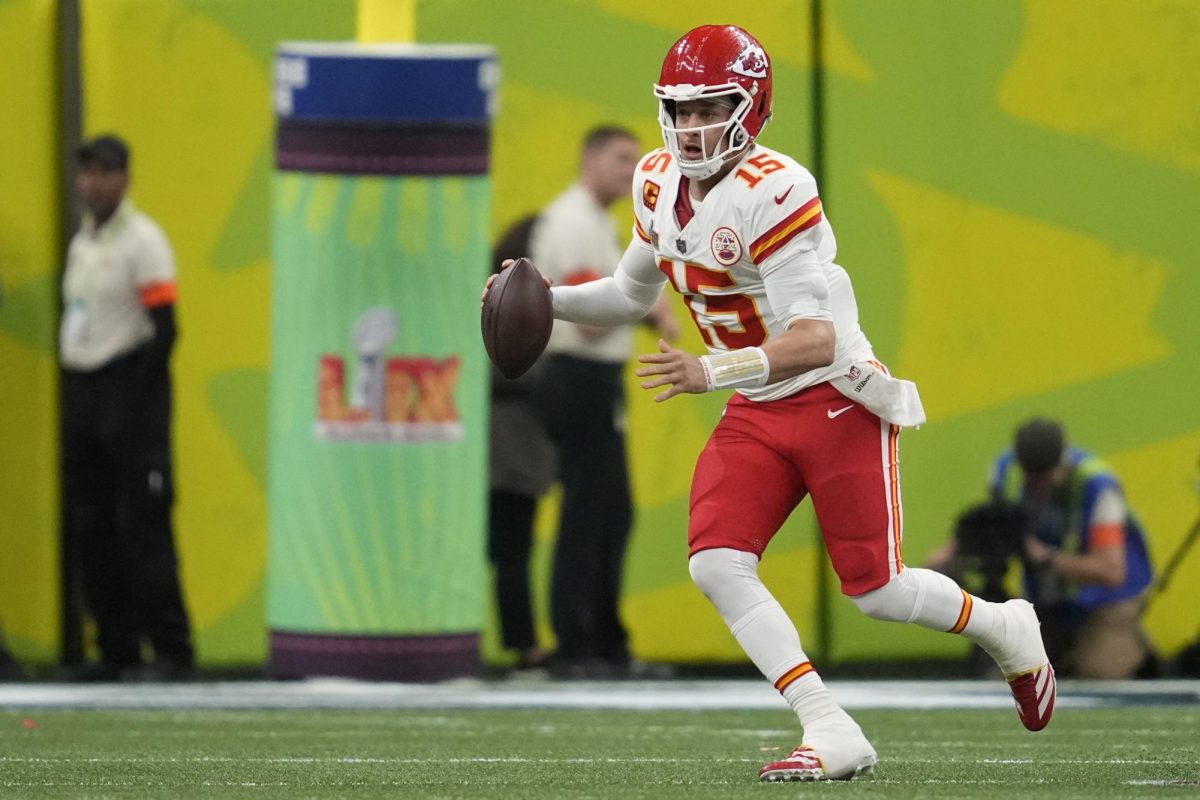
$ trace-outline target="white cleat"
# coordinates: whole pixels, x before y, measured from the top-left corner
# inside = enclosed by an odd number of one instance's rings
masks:
[[[831,724],[813,724],[806,731],[805,742],[791,751],[784,759],[764,765],[760,770],[760,780],[767,782],[801,781],[851,780],[872,774],[877,760],[876,753],[857,724],[846,715]]]
[[[1000,645],[988,651],[996,661],[1008,681],[1021,722],[1029,731],[1040,731],[1048,725],[1053,714],[1056,696],[1056,681],[1053,668],[1048,659],[1040,631],[1040,623],[1032,604],[1022,599],[1013,599],[1003,604],[1002,608],[1005,615],[1005,637]]]

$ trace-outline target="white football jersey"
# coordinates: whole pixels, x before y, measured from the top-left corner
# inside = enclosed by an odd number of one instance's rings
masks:
[[[689,199],[686,180],[665,147],[647,154],[639,163],[634,179],[635,240],[652,250],[659,269],[685,301],[711,353],[762,345],[769,337],[781,335],[795,320],[807,318],[833,321],[837,338],[834,364],[759,388],[738,389],[752,401],[776,400],[847,373],[855,363],[874,360],[870,344],[859,326],[857,306],[849,275],[834,262],[837,243],[818,196],[816,183],[810,172],[785,154],[755,144],[739,165],[712,188],[701,203]]]

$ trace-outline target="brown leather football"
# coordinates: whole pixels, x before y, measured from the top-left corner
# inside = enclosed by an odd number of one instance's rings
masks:
[[[553,315],[550,293],[540,273],[527,258],[519,258],[496,278],[484,299],[481,318],[482,335],[488,355],[505,378],[514,379],[525,373],[536,361],[546,347],[553,324]]]

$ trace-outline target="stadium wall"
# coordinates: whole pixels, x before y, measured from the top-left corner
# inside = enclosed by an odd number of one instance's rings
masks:
[[[1105,457],[1120,472],[1148,530],[1159,566],[1179,547],[1196,515],[1196,459],[1200,449],[1200,341],[1193,332],[1200,284],[1188,222],[1200,211],[1196,9],[1187,0],[1006,2],[867,4],[830,0],[822,3],[825,92],[823,197],[841,241],[840,260],[856,279],[864,327],[893,371],[920,383],[931,421],[903,437],[907,562],[916,564],[947,537],[958,510],[981,497],[988,465],[1022,417],[1041,412],[1064,418],[1074,439]],[[135,147],[133,197],[168,230],[179,258],[181,338],[176,360],[180,538],[184,578],[204,664],[254,663],[264,658],[265,430],[270,266],[268,255],[271,54],[279,39],[354,39],[358,10],[353,0],[82,0],[84,132],[119,129]],[[0,0],[0,104],[22,110],[22,125],[0,126],[0,266],[7,292],[0,313],[0,405],[10,423],[0,427],[0,621],[17,653],[30,660],[52,660],[58,643],[55,329],[58,200],[55,180],[54,4],[44,0]],[[693,2],[691,11],[630,0],[540,2],[536,11],[482,0],[416,0],[417,40],[481,42],[498,47],[504,78],[495,130],[493,232],[552,198],[575,174],[581,134],[601,121],[627,124],[650,149],[660,142],[650,86],[667,46],[690,25],[730,18],[727,3]],[[723,405],[718,397],[683,398],[656,407],[630,379],[629,419],[638,521],[631,547],[624,610],[640,658],[739,661],[742,654],[686,576],[686,493],[693,461]],[[802,508],[773,545],[763,570],[815,648],[837,660],[953,655],[964,647],[958,640],[867,620],[839,596],[822,565],[810,512]],[[778,0],[742,8],[736,20],[759,35],[776,60],[776,113],[763,141],[812,164],[810,3]],[[1168,654],[1195,636],[1199,620],[1187,588],[1200,579],[1200,558],[1193,553],[1149,613],[1150,633]],[[539,571],[545,575],[556,500],[551,496],[539,514]],[[829,602],[829,627],[816,625],[822,602]],[[684,346],[700,347],[687,326]]]
[[[48,661],[57,654],[59,614],[56,337],[59,234],[57,28],[57,4],[51,0],[0,0],[0,112],[6,120],[0,127],[0,413],[4,416],[0,426],[0,628],[11,648],[29,659]]]
[[[903,436],[907,559],[915,564],[948,536],[959,509],[982,498],[991,459],[1009,443],[1015,425],[1035,413],[1062,419],[1073,441],[1105,458],[1118,473],[1149,534],[1153,557],[1160,568],[1179,546],[1197,515],[1197,457],[1200,453],[1200,340],[1194,332],[1200,285],[1190,221],[1200,209],[1200,85],[1190,77],[1200,65],[1200,11],[1193,3],[1168,0],[1131,4],[1119,0],[955,3],[924,0],[899,5],[830,0],[827,11],[861,66],[854,74],[830,72],[828,129],[830,161],[825,190],[841,246],[839,258],[854,275],[863,319],[882,359],[920,385],[930,423]],[[880,645],[897,655],[916,656],[963,646],[949,638],[870,622],[839,600],[833,618],[838,658],[868,658]],[[1149,614],[1148,625],[1156,644],[1169,654],[1200,633],[1200,615],[1187,587],[1200,578],[1200,553],[1195,551]]]
[[[275,43],[288,40],[355,38],[355,0],[153,0],[84,0],[82,58],[85,133],[116,129],[129,138],[133,153],[131,197],[162,225],[175,247],[179,273],[179,341],[174,360],[176,461],[178,496],[176,522],[185,591],[196,632],[199,659],[206,665],[261,662],[266,656],[265,612],[266,524],[265,480],[266,400],[270,321],[270,186],[274,131],[271,84]]]
[[[1200,444],[1200,340],[1191,332],[1200,289],[1188,224],[1199,204],[1196,70],[1200,56],[1196,5],[1180,0],[1133,5],[1118,0],[956,3],[938,0],[891,4],[825,0],[821,33],[825,90],[823,200],[840,239],[840,261],[855,278],[864,328],[895,373],[919,382],[930,423],[903,436],[907,563],[916,564],[949,536],[958,512],[982,498],[990,464],[1023,418],[1042,413],[1063,419],[1075,441],[1105,457],[1125,480],[1130,500],[1146,524],[1159,567],[1178,549],[1197,513],[1196,470]],[[418,38],[423,41],[470,40],[498,46],[504,75],[494,154],[495,230],[552,198],[575,175],[577,141],[590,126],[613,120],[635,129],[648,149],[660,142],[650,85],[671,42],[692,25],[730,19],[726,3],[647,4],[632,0],[542,3],[536,16],[478,0],[426,0],[418,3]],[[631,546],[624,612],[640,657],[669,660],[741,660],[740,650],[687,577],[685,534],[691,466],[721,408],[719,397],[692,397],[656,407],[629,374],[630,440],[638,518]],[[868,620],[843,599],[827,572],[828,628],[817,626],[820,556],[810,513],[803,507],[771,546],[763,573],[818,652],[837,660],[947,656],[964,651],[964,641]],[[762,140],[812,165],[810,2],[754,3],[731,16],[761,38],[775,62],[776,113]],[[1169,654],[1196,635],[1200,619],[1185,587],[1200,578],[1200,556],[1192,555],[1151,609],[1148,622],[1155,643]],[[553,532],[554,497],[539,517],[542,562]],[[690,349],[700,347],[685,313],[677,306]],[[639,352],[653,350],[652,337],[640,334]]]

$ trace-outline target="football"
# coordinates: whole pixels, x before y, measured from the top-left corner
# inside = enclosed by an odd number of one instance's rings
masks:
[[[541,274],[527,258],[521,258],[499,274],[484,298],[481,317],[482,334],[487,353],[502,375],[511,380],[525,373],[536,361],[546,347],[553,324],[553,317],[550,293]]]

